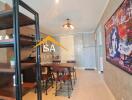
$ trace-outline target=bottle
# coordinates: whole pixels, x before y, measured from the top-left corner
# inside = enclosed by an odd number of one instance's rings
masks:
[[[4,37],[0,36],[0,40],[2,40],[2,38]]]
[[[23,74],[21,74],[21,84],[23,84]]]
[[[5,39],[9,39],[9,36],[7,35],[6,34]]]
[[[15,75],[13,75],[13,86],[16,86],[15,77]]]
[[[13,86],[16,86],[16,79],[15,81],[16,78],[14,73],[13,78]],[[21,84],[23,84],[23,74],[21,74]]]

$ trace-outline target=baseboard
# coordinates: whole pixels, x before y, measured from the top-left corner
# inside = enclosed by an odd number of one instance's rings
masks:
[[[75,67],[75,69],[85,69],[82,67]]]
[[[102,74],[104,72],[102,71],[98,71],[99,74]]]
[[[85,68],[84,70],[94,71],[96,69],[90,68]]]
[[[96,70],[96,68],[92,68],[84,67],[75,67],[75,69],[79,69],[88,70]]]

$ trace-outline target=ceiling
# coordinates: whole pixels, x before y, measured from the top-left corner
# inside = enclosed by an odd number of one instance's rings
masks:
[[[94,32],[101,17],[107,5],[109,0],[59,0],[59,3],[56,3],[56,0],[22,0],[24,1],[34,9],[38,12],[39,12],[40,20],[40,26],[41,32],[54,35],[58,35],[70,33],[79,33],[84,32],[89,33]],[[68,31],[63,29],[62,26],[67,18],[70,18],[71,20],[71,22],[75,27],[76,28],[72,31]],[[10,0],[6,0],[7,2],[8,4]]]

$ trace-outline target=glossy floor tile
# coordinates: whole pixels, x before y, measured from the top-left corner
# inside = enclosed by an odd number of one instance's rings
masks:
[[[71,98],[69,99],[68,98],[67,96],[54,96],[55,91],[54,89],[56,88],[50,88],[48,91],[48,95],[45,95],[43,92],[43,100],[110,100],[115,100],[114,97],[108,88],[103,79],[103,76],[99,74],[95,71],[89,71],[81,70],[77,70],[77,75],[78,79],[75,86],[74,85],[74,89],[71,95]],[[26,100],[37,100],[36,98],[36,94],[34,92],[30,92],[24,96],[23,99]]]

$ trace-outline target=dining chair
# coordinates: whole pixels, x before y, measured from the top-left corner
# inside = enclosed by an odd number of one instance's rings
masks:
[[[53,68],[53,70],[56,74],[55,81],[56,83],[55,96],[57,96],[57,92],[59,91],[58,86],[59,83],[60,85],[60,89],[62,87],[62,83],[66,83],[67,80],[67,88],[68,94],[68,98],[70,98],[70,86],[72,91],[73,89],[72,82],[71,75],[70,71],[66,68],[64,68],[56,66],[51,67]]]
[[[43,69],[41,73],[43,73],[41,75],[42,85],[45,91],[46,95],[48,94],[47,91],[49,86],[48,86],[51,80],[52,89],[53,87],[53,78],[52,71],[51,73],[48,69],[48,72],[45,68],[46,68],[48,67],[44,67],[44,69],[44,71]]]
[[[70,72],[71,72],[73,76],[74,83],[74,85],[77,79],[76,71],[75,66],[72,68],[70,68]],[[67,63],[71,63],[76,64],[76,61],[74,60],[70,60],[68,61],[67,62]]]
[[[61,62],[61,60],[53,60],[52,63],[55,64],[60,64]],[[52,66],[50,69],[52,73],[53,78],[55,81],[55,74],[52,68]]]
[[[53,60],[52,62],[56,64],[62,63],[61,62],[61,60]]]

